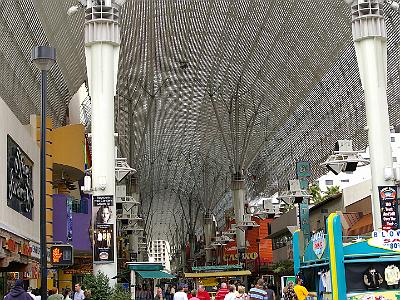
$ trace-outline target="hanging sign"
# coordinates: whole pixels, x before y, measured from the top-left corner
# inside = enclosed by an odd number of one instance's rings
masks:
[[[13,139],[8,134],[7,139],[7,206],[21,214],[32,221],[32,215],[34,203],[33,182],[33,162]]]
[[[389,230],[398,229],[398,211],[397,194],[397,190],[396,186],[378,186],[380,205],[381,210],[382,230]]]
[[[94,251],[93,255],[95,263],[107,263],[114,262],[114,249],[113,228],[113,224],[96,224],[94,231],[94,243],[93,251]]]
[[[326,247],[326,241],[324,231],[319,231],[314,234],[313,234],[311,238],[313,245],[313,250],[315,254],[320,260],[323,255]]]
[[[400,230],[390,230],[388,231],[384,230],[381,230],[377,231],[373,231],[371,239],[368,240],[368,244],[373,247],[375,247],[393,251],[400,252]]]
[[[93,196],[93,203],[95,207],[102,206],[113,206],[113,195],[96,195],[98,196]]]

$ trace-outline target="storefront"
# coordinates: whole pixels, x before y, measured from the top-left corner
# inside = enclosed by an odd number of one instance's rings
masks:
[[[33,242],[4,230],[0,228],[0,297],[4,297],[7,292],[13,285],[17,279],[22,279],[25,283],[25,288],[29,287],[36,288],[37,286],[39,275],[38,253],[33,251],[32,245],[37,245]]]
[[[348,299],[352,300],[365,299],[400,299],[400,291],[399,287],[400,279],[400,230],[375,231],[369,236],[357,236],[351,237],[342,235],[342,229],[341,218],[337,213],[332,213],[327,220],[327,232],[320,232],[315,234],[302,255],[300,249],[300,231],[295,232],[293,239],[295,260],[294,265],[296,274],[303,277],[307,288],[316,292],[320,295],[319,299],[338,300]]]

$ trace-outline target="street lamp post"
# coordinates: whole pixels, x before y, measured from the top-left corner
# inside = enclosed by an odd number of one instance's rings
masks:
[[[41,285],[41,300],[47,300],[47,255],[46,232],[46,112],[47,90],[47,73],[48,71],[56,61],[56,52],[54,48],[45,46],[39,46],[32,49],[32,62],[41,72],[41,116],[40,139],[40,263]]]

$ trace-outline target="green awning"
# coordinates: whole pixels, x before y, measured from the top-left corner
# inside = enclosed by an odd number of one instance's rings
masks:
[[[135,271],[144,279],[171,279],[176,277],[168,273],[160,271]]]

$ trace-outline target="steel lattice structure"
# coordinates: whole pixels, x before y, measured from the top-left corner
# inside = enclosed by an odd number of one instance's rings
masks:
[[[244,169],[249,197],[264,192],[269,193],[285,187],[286,181],[294,176],[294,164],[296,160],[311,160],[315,177],[323,171],[318,165],[326,156],[338,138],[352,138],[359,149],[366,146],[364,102],[351,38],[350,9],[342,0],[312,1],[282,0],[128,0],[122,11],[122,37],[118,91],[116,99],[116,128],[119,134],[119,149],[138,172],[143,209],[150,235],[160,237],[179,227],[170,215],[185,212],[185,205],[195,199],[202,213],[222,208],[217,205],[229,189],[231,174]],[[69,98],[86,79],[83,39],[83,11],[69,18],[65,12],[75,1],[60,1],[56,7],[52,0],[1,1],[0,25],[2,44],[13,50],[1,49],[0,60],[5,67],[0,86],[0,93],[21,120],[26,121],[29,114],[37,111],[38,103],[36,73],[29,63],[29,51],[35,44],[48,42],[58,50],[58,67],[52,70],[50,100],[52,108],[51,114],[60,125],[65,121],[66,107]],[[386,13],[389,41],[388,60],[388,97],[392,124],[397,126],[400,76],[398,63],[400,18],[386,6]]]

